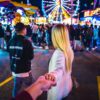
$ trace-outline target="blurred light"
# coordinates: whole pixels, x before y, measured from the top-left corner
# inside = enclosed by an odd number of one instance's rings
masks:
[[[0,13],[3,14],[4,14],[4,10],[3,12],[4,8],[5,7],[0,7]]]
[[[23,15],[23,11],[21,9],[17,9],[17,12],[21,15]]]
[[[92,1],[91,5],[95,4],[93,3]]]
[[[87,7],[87,4],[84,4],[85,7]]]

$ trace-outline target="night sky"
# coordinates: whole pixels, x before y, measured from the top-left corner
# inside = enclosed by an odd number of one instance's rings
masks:
[[[93,9],[93,6],[94,0],[80,0],[80,11],[79,12],[83,10]],[[41,4],[42,0],[30,0],[30,3],[35,6],[39,7],[41,14],[42,12]],[[25,4],[27,0],[13,0],[19,2],[23,1]],[[100,7],[100,5],[98,5],[99,4],[99,0],[97,0],[97,5],[95,6],[99,7],[98,6]]]
[[[41,4],[42,0],[30,0],[30,3],[33,5],[38,7],[41,11],[42,12]],[[15,1],[19,2],[24,1],[22,2],[27,3],[27,0],[12,0]]]

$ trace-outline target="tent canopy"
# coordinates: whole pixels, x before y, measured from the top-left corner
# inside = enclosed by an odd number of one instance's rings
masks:
[[[5,6],[3,7],[9,6],[7,7],[12,6],[19,7],[23,8],[26,12],[28,12],[29,15],[31,15],[35,13],[36,11],[37,13],[38,7],[25,4],[14,2],[11,0],[0,0],[0,6]]]

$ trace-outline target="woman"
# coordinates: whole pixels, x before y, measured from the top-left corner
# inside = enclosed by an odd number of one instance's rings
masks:
[[[70,44],[68,29],[66,28],[67,27],[61,24],[57,24],[59,25],[55,25],[52,30],[52,41],[55,48],[56,49],[50,61],[49,68],[49,74],[46,75],[46,79],[52,79],[50,78],[55,77],[56,79],[56,81],[57,85],[51,89],[49,90],[48,95],[48,100],[62,100],[62,98],[67,97],[65,96],[69,96],[68,95],[72,89],[72,81],[71,76],[72,68],[72,64],[74,57],[74,55],[71,47]]]

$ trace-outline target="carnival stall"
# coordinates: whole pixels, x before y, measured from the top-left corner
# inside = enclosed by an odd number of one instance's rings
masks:
[[[38,13],[39,8],[38,10],[38,7],[25,4],[21,3],[18,3],[11,0],[0,0],[0,19],[3,25],[4,24],[9,24],[7,23],[11,24],[12,23],[14,25],[19,22],[22,22],[26,24],[27,26],[29,24],[30,20],[30,16],[33,16],[37,11]]]
[[[80,23],[84,25],[85,24],[91,25],[91,24],[95,25],[100,26],[100,8],[96,8],[95,10],[90,10],[84,11],[84,17],[82,18],[80,18],[81,23],[80,21]]]

